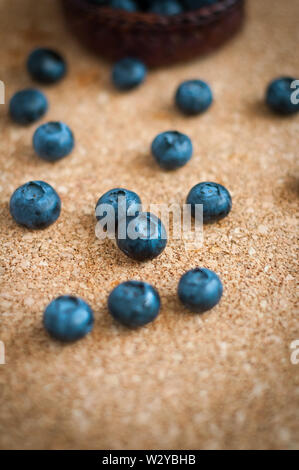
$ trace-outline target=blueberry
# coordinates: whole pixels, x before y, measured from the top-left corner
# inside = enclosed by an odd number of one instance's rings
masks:
[[[183,12],[183,8],[179,1],[175,0],[157,0],[153,2],[152,2],[150,7],[149,10],[151,13],[155,13],[161,15],[174,15],[179,14]]]
[[[192,143],[189,137],[179,132],[175,131],[168,131],[160,134],[155,138],[152,144],[152,153],[156,160],[159,165],[163,168],[167,170],[172,170],[184,166],[191,158],[193,151]]]
[[[154,215],[148,212],[141,212],[137,217],[133,218],[122,219],[120,220],[116,239],[118,247],[129,257],[139,261],[143,261],[155,258],[164,250],[167,244],[167,236],[165,228],[160,219]]]
[[[139,196],[134,192],[126,189],[120,188],[116,188],[110,190],[101,196],[98,201],[96,207],[96,217],[98,221],[103,221],[103,228],[108,228],[107,225],[112,226],[114,233],[118,225],[118,219],[126,216],[131,217],[135,217],[141,210],[141,200]],[[111,209],[113,209],[113,218],[111,219],[104,206],[105,205],[111,206]],[[105,222],[107,218],[107,224]]]
[[[67,66],[65,61],[63,57],[57,52],[53,50],[46,48],[38,48],[33,51],[29,56],[27,62],[27,67],[30,74],[33,79],[41,83],[46,84],[50,84],[55,83],[62,79],[66,74],[67,70]]]
[[[137,11],[137,6],[134,0],[110,0],[109,5],[110,7],[118,9],[122,9],[131,12]]]
[[[159,313],[161,303],[158,292],[150,284],[139,281],[127,281],[117,286],[111,293],[108,299],[108,307],[109,311],[115,320],[128,327],[135,328],[145,325],[153,321]]]
[[[214,222],[223,218],[228,215],[232,207],[232,202],[230,194],[226,188],[218,183],[208,182],[203,182],[194,186],[188,194],[186,203],[191,205],[191,214],[195,217],[195,204],[203,204],[203,222],[206,223]]]
[[[35,131],[33,138],[33,145],[38,156],[47,161],[56,161],[70,154],[74,147],[74,137],[72,132],[68,126],[61,122],[49,122],[42,125]]]
[[[205,268],[196,268],[185,273],[181,278],[178,287],[178,295],[181,302],[192,311],[202,313],[211,309],[220,301],[223,291],[223,289],[221,281],[215,272]]]
[[[56,298],[48,305],[44,313],[43,321],[46,331],[53,337],[58,340],[65,342],[72,342],[80,339],[87,335],[92,330],[94,322],[94,318],[92,310],[86,302],[79,298],[67,295]]]
[[[46,97],[41,91],[34,89],[26,89],[18,92],[11,98],[9,109],[11,117],[16,123],[24,125],[30,124],[36,121],[42,117],[46,113],[48,109],[48,102]]]
[[[127,57],[119,61],[114,65],[112,75],[112,80],[117,89],[124,90],[129,90],[134,88],[141,84],[145,80],[147,72],[146,66],[140,61],[138,59]]]
[[[266,94],[266,102],[270,109],[279,114],[286,115],[294,114],[299,111],[299,103],[295,96],[296,92],[295,88],[290,87],[294,81],[295,83],[295,79],[290,77],[283,77],[274,80],[270,83],[267,89]],[[292,100],[292,94],[295,98],[295,101]]]
[[[218,2],[220,0],[183,0],[183,2],[185,6],[188,10],[193,10],[198,9],[203,7],[207,7],[212,5]]]
[[[175,100],[177,106],[184,114],[189,115],[194,115],[202,113],[208,109],[211,106],[213,99],[212,91],[207,83],[201,80],[190,80],[182,83],[178,88],[176,93]]]
[[[48,184],[42,181],[31,181],[19,187],[12,195],[10,201],[10,212],[15,221],[19,224],[31,229],[37,229],[46,228],[57,220],[60,214],[61,208],[61,202],[60,198],[54,189]]]

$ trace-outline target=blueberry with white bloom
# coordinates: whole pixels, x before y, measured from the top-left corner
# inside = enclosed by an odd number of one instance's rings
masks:
[[[175,101],[177,106],[181,112],[187,115],[196,115],[205,112],[211,105],[213,101],[213,95],[210,86],[205,82],[201,80],[190,80],[182,83],[178,88],[175,97]]]
[[[63,342],[71,342],[79,340],[91,332],[94,322],[94,317],[93,312],[89,305],[83,300],[77,297],[66,295],[57,298],[48,305],[44,313],[43,321],[46,331],[54,338]]]
[[[52,186],[42,181],[31,181],[16,189],[10,200],[10,212],[15,221],[19,224],[31,229],[39,229],[46,228],[57,220],[61,211],[61,201],[59,196]]]
[[[49,122],[42,125],[35,131],[33,138],[33,147],[38,156],[45,160],[53,162],[61,159],[70,154],[74,147],[75,142],[73,133],[69,127],[63,122]]]
[[[153,214],[149,212],[141,212],[137,217],[119,221],[119,225],[116,239],[118,247],[130,258],[140,261],[144,261],[152,259],[160,255],[167,245],[167,235],[166,230],[161,220]]]
[[[98,221],[100,221],[104,228],[109,229],[109,226],[113,227],[113,232],[117,227],[119,218],[136,216],[141,210],[141,199],[135,192],[122,188],[115,188],[108,191],[99,198],[96,207],[96,217]],[[111,209],[111,216],[110,213],[110,207]]]
[[[196,217],[196,205],[202,205],[203,213],[203,223],[209,223],[220,220],[228,215],[232,207],[232,201],[230,193],[225,187],[220,184],[212,182],[203,182],[194,186],[189,193],[187,197],[186,203],[190,205],[192,217]]]
[[[67,72],[67,65],[65,60],[60,53],[54,50],[47,48],[36,48],[29,56],[27,62],[27,67],[30,74],[33,79],[43,84],[52,84],[57,82],[65,76]]]
[[[205,268],[196,268],[185,273],[180,279],[178,287],[178,296],[182,303],[193,312],[202,313],[211,309],[220,301],[223,291],[223,287],[220,279],[215,272]]]
[[[24,89],[14,94],[10,101],[9,110],[11,118],[17,123],[23,125],[27,125],[32,123],[38,120],[43,116],[44,116],[48,109],[48,102],[46,96],[40,91],[36,89]]]
[[[127,57],[120,60],[114,65],[112,73],[112,80],[116,88],[123,91],[130,90],[138,86],[145,80],[147,73],[147,69],[143,62],[135,58]]]
[[[167,170],[171,170],[179,168],[183,166],[190,160],[192,156],[193,150],[192,142],[188,136],[177,131],[168,131],[160,134],[155,138],[152,144],[151,150],[154,157],[157,162],[162,168]]]
[[[274,80],[270,83],[267,89],[266,94],[266,102],[269,108],[273,111],[279,114],[284,115],[291,115],[297,113],[299,110],[299,94],[298,92],[299,80],[296,81],[295,78],[287,77],[283,77]]]
[[[160,297],[156,289],[153,288],[150,284],[140,281],[127,281],[117,286],[111,293],[108,299],[108,309],[113,318],[122,324],[128,327],[134,328],[143,326],[155,320],[159,313],[161,304]]]

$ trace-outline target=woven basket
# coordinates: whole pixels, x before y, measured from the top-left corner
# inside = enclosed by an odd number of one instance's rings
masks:
[[[220,0],[211,6],[173,16],[163,16],[150,13],[138,12],[134,13],[93,5],[85,0],[61,0],[67,21],[73,31],[87,46],[101,56],[113,60],[128,56],[138,57],[149,66],[156,66],[170,64],[178,61],[187,60],[214,50],[235,34],[243,24],[245,0]]]

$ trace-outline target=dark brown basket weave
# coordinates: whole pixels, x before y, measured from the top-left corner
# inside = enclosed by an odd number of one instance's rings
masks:
[[[138,57],[150,66],[164,65],[179,61],[190,59],[213,50],[230,38],[238,31],[243,22],[245,0],[220,0],[211,6],[173,16],[163,16],[141,12],[130,12],[92,5],[87,0],[61,0],[67,21],[77,36],[90,48],[100,55],[112,60],[128,56]]]

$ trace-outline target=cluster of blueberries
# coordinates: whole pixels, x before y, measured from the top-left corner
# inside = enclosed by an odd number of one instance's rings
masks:
[[[122,188],[115,188],[102,195],[96,206],[96,217],[99,223],[104,222],[105,216],[99,210],[104,204],[113,207],[114,227],[117,244],[121,251],[131,258],[139,261],[143,261],[155,258],[165,249],[167,242],[166,230],[159,218],[148,212],[142,212],[141,199],[136,193]],[[30,181],[15,190],[10,201],[10,212],[15,221],[21,225],[31,229],[41,229],[49,226],[58,219],[61,209],[61,199],[52,186],[42,181]],[[153,321],[158,315],[161,303],[158,292],[149,284],[139,281],[127,281],[114,288],[108,299],[108,309],[112,316],[122,324],[131,327],[138,327]],[[94,318],[91,308],[81,299],[70,296],[62,296],[51,302],[44,312],[44,324],[47,331],[54,337],[63,341],[74,341],[86,335],[93,327]],[[221,281],[215,273],[205,268],[196,268],[183,275],[178,286],[178,296],[182,303],[192,311],[201,313],[210,310],[219,302],[223,290]],[[196,205],[203,205],[203,223],[212,223],[227,216],[232,206],[231,196],[226,188],[215,182],[203,182],[193,186],[186,199],[192,214],[196,219]],[[61,122],[49,122],[39,127],[33,135],[33,147],[39,156],[48,161],[56,161],[70,154],[74,147],[74,135],[67,125]],[[178,131],[169,131],[160,134],[153,140],[151,148],[153,156],[162,169],[173,170],[182,167],[191,159],[193,149],[191,139]],[[64,77],[67,71],[67,66],[63,57],[55,51],[39,47],[31,53],[27,62],[27,68],[33,79],[43,84],[55,83]],[[47,112],[48,104],[45,94],[35,89],[27,89],[18,92],[12,97],[9,107],[11,118],[19,124],[30,124],[42,117]],[[185,115],[195,115],[204,112],[211,106],[213,99],[212,92],[208,84],[200,80],[190,80],[182,83],[178,88],[175,97],[176,107]],[[292,114],[299,111],[299,105],[291,99],[293,78],[285,77],[274,80],[267,89],[266,102],[273,111],[283,115]],[[112,81],[119,90],[129,90],[143,83],[147,73],[145,65],[135,58],[124,58],[114,65],[112,75]],[[124,214],[126,217],[126,229],[124,237],[119,237],[118,227]],[[118,201],[121,196],[125,201],[125,214],[119,212]],[[131,237],[129,233],[129,224],[133,219],[136,236]]]
[[[108,6],[112,8],[123,10],[131,12],[143,11],[160,15],[175,15],[183,13],[183,12],[197,9],[215,4],[219,0],[86,0],[91,4],[99,6]]]

